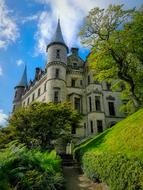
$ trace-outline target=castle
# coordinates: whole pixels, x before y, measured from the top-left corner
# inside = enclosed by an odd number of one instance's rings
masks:
[[[120,91],[112,92],[110,89],[110,84],[105,82],[101,83],[96,82],[93,77],[93,72],[89,68],[87,61],[81,59],[78,53],[78,48],[71,48],[71,52],[69,54],[69,49],[65,43],[63,37],[61,30],[60,21],[58,21],[57,27],[54,35],[50,42],[47,46],[47,53],[48,57],[46,66],[44,71],[39,68],[36,68],[35,77],[33,81],[27,82],[27,78],[26,67],[19,83],[15,88],[15,95],[13,103],[13,110],[19,107],[23,106],[27,106],[34,101],[60,103],[58,102],[70,101],[73,107],[83,114],[83,120],[80,128],[76,129],[72,129],[72,133],[74,134],[75,138],[82,139],[87,137],[101,132],[107,128],[113,126],[117,122],[124,118],[124,113],[119,112],[119,108],[122,103],[119,97],[120,95]]]

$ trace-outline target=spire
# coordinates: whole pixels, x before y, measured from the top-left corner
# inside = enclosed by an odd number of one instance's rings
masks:
[[[57,26],[56,31],[51,41],[51,43],[55,42],[59,42],[65,44],[62,33],[60,23],[60,19],[58,19],[58,23]]]
[[[23,87],[27,86],[27,69],[26,64],[24,70],[24,71],[21,79],[18,85],[16,86],[25,86]]]
[[[58,19],[58,22],[56,30],[52,38],[50,43],[48,44],[47,48],[49,48],[49,46],[53,45],[51,44],[56,44],[56,43],[64,45],[67,49],[68,52],[68,48],[67,45],[66,45],[64,40],[63,37],[60,24],[60,19]]]

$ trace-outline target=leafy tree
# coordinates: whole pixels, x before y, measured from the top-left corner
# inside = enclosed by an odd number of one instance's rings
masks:
[[[10,125],[16,128],[18,141],[19,140],[21,143],[25,143],[28,147],[39,147],[43,149],[49,149],[53,145],[51,145],[53,140],[55,140],[59,138],[64,138],[69,137],[70,139],[71,133],[71,128],[73,127],[77,127],[79,123],[81,117],[79,113],[71,108],[71,105],[68,103],[57,104],[49,103],[44,103],[36,102],[25,108],[22,108],[14,112],[9,121]]]
[[[83,44],[90,45],[91,49],[91,53],[88,58],[88,62],[95,73],[95,79],[101,81],[99,82],[105,81],[113,83],[112,88],[115,89],[123,86],[122,98],[126,100],[126,105],[123,107],[125,111],[129,113],[134,111],[142,104],[143,100],[142,91],[143,93],[143,84],[141,79],[143,75],[143,55],[142,57],[143,49],[143,9],[137,10],[124,10],[122,5],[115,5],[117,6],[110,5],[106,10],[97,8],[92,9],[89,14],[86,18],[84,25],[81,30],[80,34],[81,38]]]
[[[14,127],[10,126],[8,127],[2,128],[4,127],[0,128],[0,149],[2,149],[6,147],[8,143],[14,140],[16,140],[16,136],[17,136],[16,132],[16,128]]]

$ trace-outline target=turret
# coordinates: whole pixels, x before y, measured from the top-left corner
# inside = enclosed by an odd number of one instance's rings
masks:
[[[55,33],[52,38],[51,42],[47,45],[48,61],[48,63],[55,61],[59,61],[65,64],[67,63],[67,58],[68,48],[64,41],[62,33],[60,24],[60,20],[58,20],[57,28],[56,29]]]
[[[27,85],[27,72],[26,65],[21,79],[19,83],[17,83],[19,84],[15,86],[15,94],[13,102],[13,111],[21,106],[21,99],[24,92],[24,90]]]
[[[58,22],[56,30],[53,36],[51,41],[47,46],[47,50],[48,58],[46,67],[47,67],[47,85],[48,92],[47,96],[48,102],[61,102],[66,100],[66,76],[67,58],[68,48],[64,41],[59,20],[58,21]]]

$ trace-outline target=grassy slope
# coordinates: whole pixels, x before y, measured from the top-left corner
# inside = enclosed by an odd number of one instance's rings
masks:
[[[101,134],[92,139],[76,148],[75,151],[77,154],[80,150],[80,154],[82,154],[87,151],[91,151],[91,150],[98,153],[109,151],[113,152],[122,152],[126,154],[128,156],[136,155],[138,157],[143,161],[143,109],[140,109],[139,111],[128,117],[111,128],[107,130]]]

